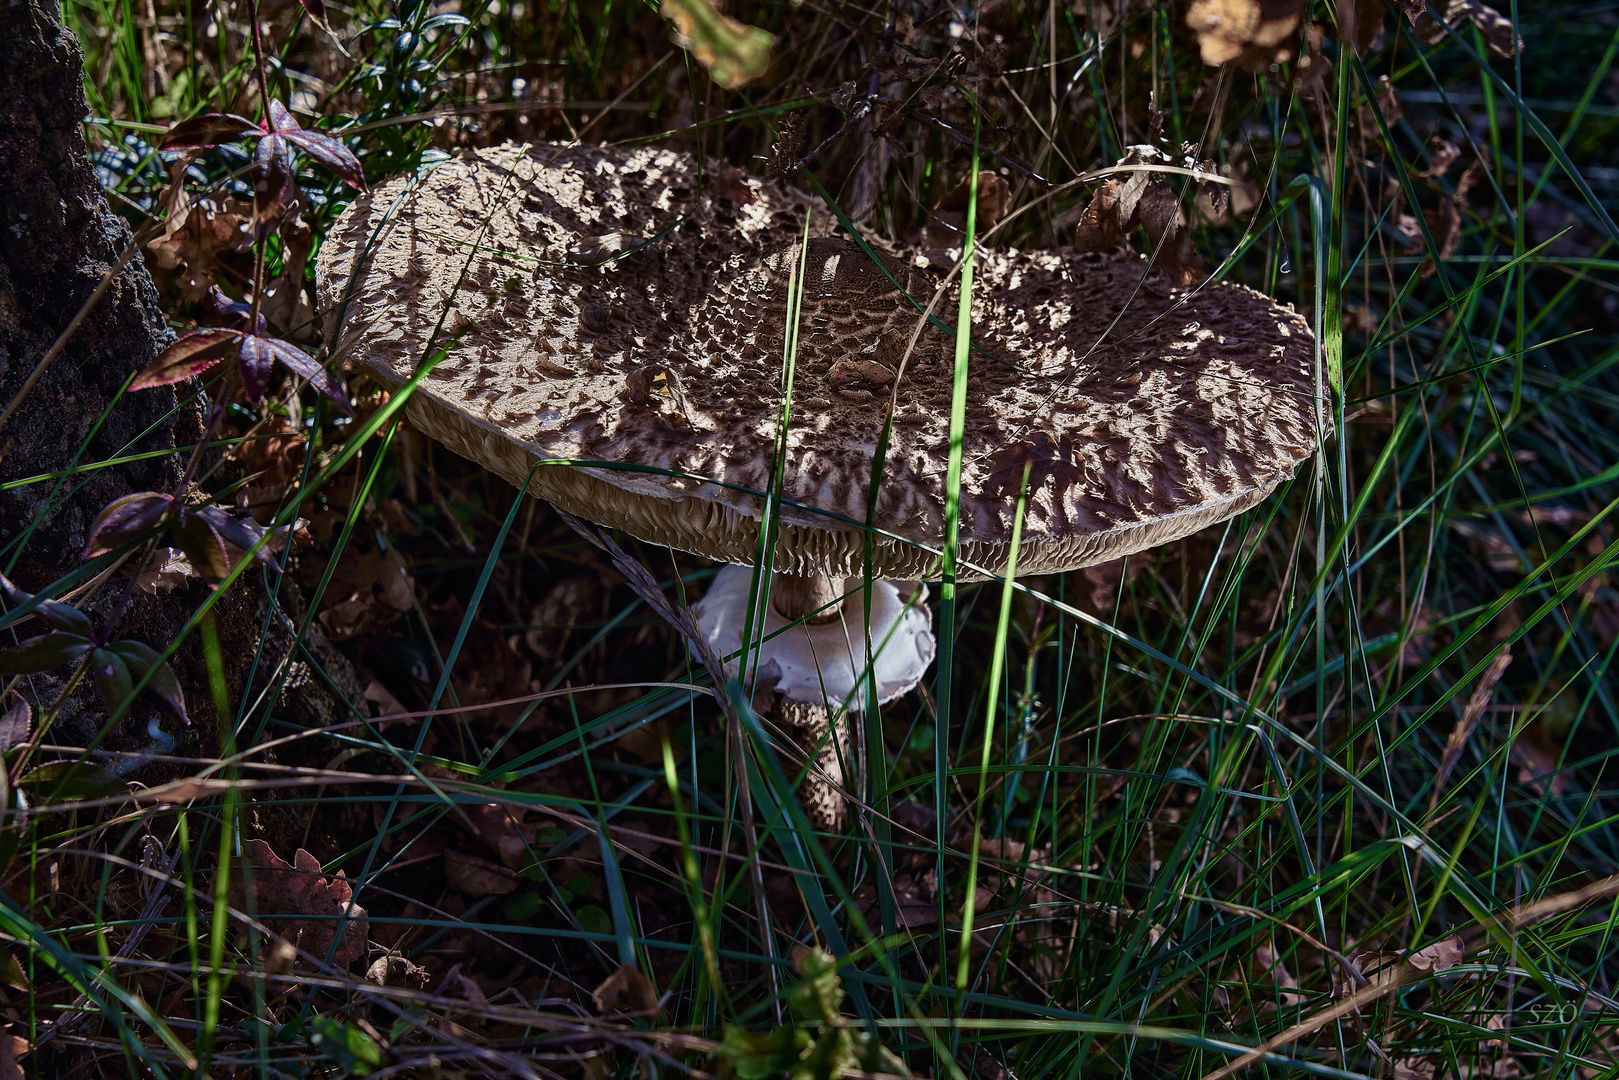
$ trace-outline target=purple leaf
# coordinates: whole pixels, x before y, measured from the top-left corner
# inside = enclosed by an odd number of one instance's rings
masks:
[[[280,100],[271,99],[269,106],[269,130],[276,134],[284,134],[288,132],[301,130],[300,124]]]
[[[7,751],[26,742],[31,732],[32,712],[28,702],[14,688],[10,693],[11,705],[0,718],[0,752]]]
[[[196,375],[211,368],[225,355],[238,332],[233,330],[218,328],[209,328],[186,334],[166,347],[131,383],[131,390],[153,388],[171,384]]]
[[[278,359],[297,376],[308,380],[310,384],[330,398],[346,415],[351,413],[342,384],[323,368],[320,363],[297,346],[285,341],[274,339],[268,339]]]
[[[91,656],[90,667],[100,692],[110,712],[114,712],[131,697],[133,686],[130,670],[123,658],[106,648],[96,648]]]
[[[271,346],[273,339],[256,335],[243,335],[240,354],[240,369],[245,393],[250,401],[258,403],[264,395],[276,356]]]
[[[301,4],[309,15],[318,23],[324,27],[327,26],[325,7],[323,0],[300,0]]]
[[[354,154],[338,139],[322,132],[301,129],[285,133],[286,139],[303,150],[319,164],[325,167],[354,188],[363,191],[367,189],[362,167]]]
[[[296,118],[278,101],[272,100],[270,106],[271,129],[275,137],[300,148],[318,163],[331,171],[351,186],[366,191],[363,170],[357,158],[341,141],[326,133],[302,128]]]
[[[173,529],[174,538],[191,562],[194,568],[209,581],[218,582],[228,574],[231,563],[221,540],[202,517],[191,511],[184,511]]]
[[[217,313],[222,317],[236,318],[246,324],[252,316],[252,309],[250,304],[231,299],[215,285],[210,288],[210,300]],[[258,318],[257,332],[262,332],[265,328],[265,320],[262,314]]]
[[[272,362],[279,361],[297,377],[308,380],[310,384],[333,400],[345,414],[352,414],[341,383],[328,373],[318,361],[297,346],[283,340],[247,334],[243,339],[242,354],[242,370],[244,386],[251,400],[257,401],[263,395]]]
[[[168,704],[186,724],[190,723],[185,707],[183,695],[176,678],[168,665],[159,663],[160,656],[155,650],[141,642],[130,640],[123,640],[110,644],[106,650],[119,656],[127,665],[133,679],[138,680],[155,670],[147,687]]]
[[[32,674],[51,670],[78,660],[91,646],[85,636],[61,631],[56,631],[28,639],[13,647],[0,652],[0,674]]]
[[[246,118],[232,114],[211,113],[173,124],[159,147],[165,150],[195,149],[239,141],[252,135],[262,133],[262,128]]]
[[[297,196],[296,178],[291,144],[281,134],[271,133],[260,139],[256,148],[254,181],[255,195],[255,226],[258,239],[264,239],[285,214],[288,207]]]
[[[120,498],[106,505],[90,527],[85,557],[92,558],[134,540],[142,538],[159,528],[178,506],[175,497],[154,492],[140,492]]]
[[[47,599],[38,601],[33,611],[52,629],[90,637],[92,630],[89,619],[75,607],[65,602]],[[20,605],[33,600],[33,595],[22,591],[2,573],[0,573],[0,588],[13,604]]]

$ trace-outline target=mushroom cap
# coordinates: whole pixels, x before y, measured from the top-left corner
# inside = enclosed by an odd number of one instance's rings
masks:
[[[874,459],[892,399],[896,407],[872,521],[875,577],[936,580],[943,537],[954,336],[959,281],[932,274],[923,256],[836,234],[834,217],[803,192],[671,149],[508,145],[461,156],[361,196],[322,245],[318,274],[329,342],[391,389],[404,383],[427,355],[445,353],[408,402],[409,420],[450,448],[520,485],[535,467],[528,490],[574,514],[652,542],[735,564],[755,561],[781,414],[788,275],[802,257],[805,268],[774,568],[794,574],[861,575]],[[976,263],[960,512],[961,579],[1005,566],[1019,486],[1028,467],[1029,493],[1018,571],[1032,575],[1079,568],[1163,544],[1254,507],[1315,450],[1327,426],[1310,330],[1294,310],[1237,284],[1179,288],[1132,252],[986,250]],[[921,320],[937,288],[936,326]],[[799,251],[806,213],[810,216],[808,253]]]

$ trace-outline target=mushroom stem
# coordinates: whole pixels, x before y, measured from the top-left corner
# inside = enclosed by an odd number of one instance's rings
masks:
[[[784,619],[795,622],[801,619],[811,625],[823,625],[837,620],[840,616],[844,595],[844,579],[818,575],[797,575],[778,572],[773,575],[770,587],[771,600],[775,609]]]

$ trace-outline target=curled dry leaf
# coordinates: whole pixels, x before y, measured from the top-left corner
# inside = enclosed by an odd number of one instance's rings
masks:
[[[1492,51],[1503,57],[1511,57],[1524,48],[1524,41],[1517,34],[1510,18],[1491,6],[1472,0],[1436,0],[1432,7],[1441,11],[1442,21],[1435,19],[1427,3],[1418,3],[1414,0],[1401,0],[1401,6],[1414,25],[1418,36],[1428,44],[1436,44],[1448,38],[1447,26],[1456,29],[1464,23],[1470,23],[1479,30]]]
[[[1459,964],[1465,954],[1465,943],[1460,935],[1453,935],[1411,954],[1408,959],[1408,963],[1417,970],[1436,973],[1446,970]]]
[[[715,84],[725,89],[736,89],[758,77],[768,68],[774,36],[759,28],[744,24],[719,12],[710,0],[662,0],[660,12],[674,26],[676,43],[689,52],[706,69]]]
[[[614,1013],[650,1017],[656,1016],[659,1008],[657,988],[653,982],[630,964],[623,964],[593,991],[593,999],[598,1012],[604,1015]]]
[[[1075,238],[1075,249],[1081,251],[1108,251],[1123,243],[1133,227],[1140,225],[1149,235],[1156,265],[1184,285],[1195,279],[1199,262],[1190,242],[1186,216],[1173,189],[1149,170],[1131,166],[1168,166],[1176,164],[1170,155],[1150,145],[1130,146],[1116,164],[1124,171],[1106,181],[1082,213]],[[1203,191],[1215,184],[1209,180],[1199,186],[1213,206],[1216,197]],[[1198,166],[1199,171],[1214,172],[1207,163]]]
[[[431,980],[428,970],[405,957],[395,954],[387,954],[372,962],[364,975],[367,981],[380,986],[396,986],[414,990],[425,990]]]
[[[177,282],[185,301],[195,303],[204,299],[216,282],[222,256],[228,253],[248,251],[253,243],[252,206],[239,200],[210,196],[205,196],[192,202],[189,197],[174,200],[175,210],[166,221],[163,234],[147,243],[146,249],[153,265],[164,270],[177,271]]]
[[[1185,23],[1197,38],[1202,61],[1213,66],[1239,61],[1253,70],[1275,61],[1277,50],[1301,27],[1303,0],[1194,0],[1186,9]]]
[[[328,880],[315,857],[300,847],[290,865],[275,854],[267,842],[255,838],[243,844],[243,864],[232,881],[233,905],[259,917],[267,926],[307,954],[324,960],[335,939],[340,920],[345,919],[332,960],[338,967],[347,967],[365,955],[369,923],[364,909],[352,903],[352,890],[341,871]]]
[[[26,742],[31,732],[32,722],[32,711],[30,705],[14,687],[7,696],[5,712],[0,714],[0,752],[7,751]]]
[[[151,595],[170,592],[196,578],[200,577],[187,556],[179,550],[171,547],[163,547],[156,551],[137,575],[136,584],[141,590]]]

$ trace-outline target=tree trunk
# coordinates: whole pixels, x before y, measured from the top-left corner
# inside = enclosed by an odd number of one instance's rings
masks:
[[[172,337],[159,309],[158,298],[125,221],[111,211],[94,172],[81,125],[87,112],[81,47],[62,23],[56,0],[22,0],[0,8],[0,411],[10,405],[101,283],[127,253],[133,257],[84,316],[0,431],[0,485],[126,455],[173,448],[175,396],[168,388],[118,396],[128,376],[142,369]],[[180,475],[180,462],[171,454],[0,491],[0,562],[24,588],[39,588],[79,564],[89,524],[107,502],[131,491],[169,489]]]
[[[0,485],[84,465],[91,471],[0,491],[0,565],[25,589],[36,591],[82,564],[88,526],[108,502],[136,490],[172,491],[182,475],[183,454],[161,453],[147,460],[103,467],[110,458],[175,449],[176,394],[169,388],[118,394],[128,378],[145,367],[173,336],[160,313],[159,298],[126,222],[112,212],[93,168],[81,125],[89,107],[83,88],[83,53],[75,36],[62,25],[56,0],[20,0],[0,9],[0,410],[7,408],[54,349],[56,354],[0,430]],[[353,718],[346,702],[362,701],[353,670],[315,624],[303,640],[300,660],[287,627],[300,621],[305,605],[292,580],[278,582],[279,603],[254,586],[256,570],[223,597],[215,610],[232,708],[255,703],[302,727],[319,728]],[[62,705],[51,739],[117,751],[149,752],[165,738],[147,726],[152,721],[176,740],[172,753],[214,757],[221,725],[212,705],[207,670],[196,641],[191,639],[171,660],[193,721],[188,731],[150,693],[141,696],[118,732],[102,733],[108,715],[90,679]],[[138,592],[114,633],[162,649],[172,642],[208,594],[202,582],[196,580],[155,597]],[[65,686],[66,669],[25,678],[20,689],[41,716]],[[113,612],[127,584],[116,578],[83,602],[94,620]],[[194,406],[180,414],[187,441],[201,436],[201,410]],[[155,763],[134,776],[154,783],[187,770]],[[114,279],[68,335],[67,330],[111,271]],[[327,854],[335,845],[316,835],[307,844]],[[279,701],[260,700],[270,685],[280,689]],[[304,822],[282,822],[302,836]],[[312,742],[308,753],[331,753]]]

